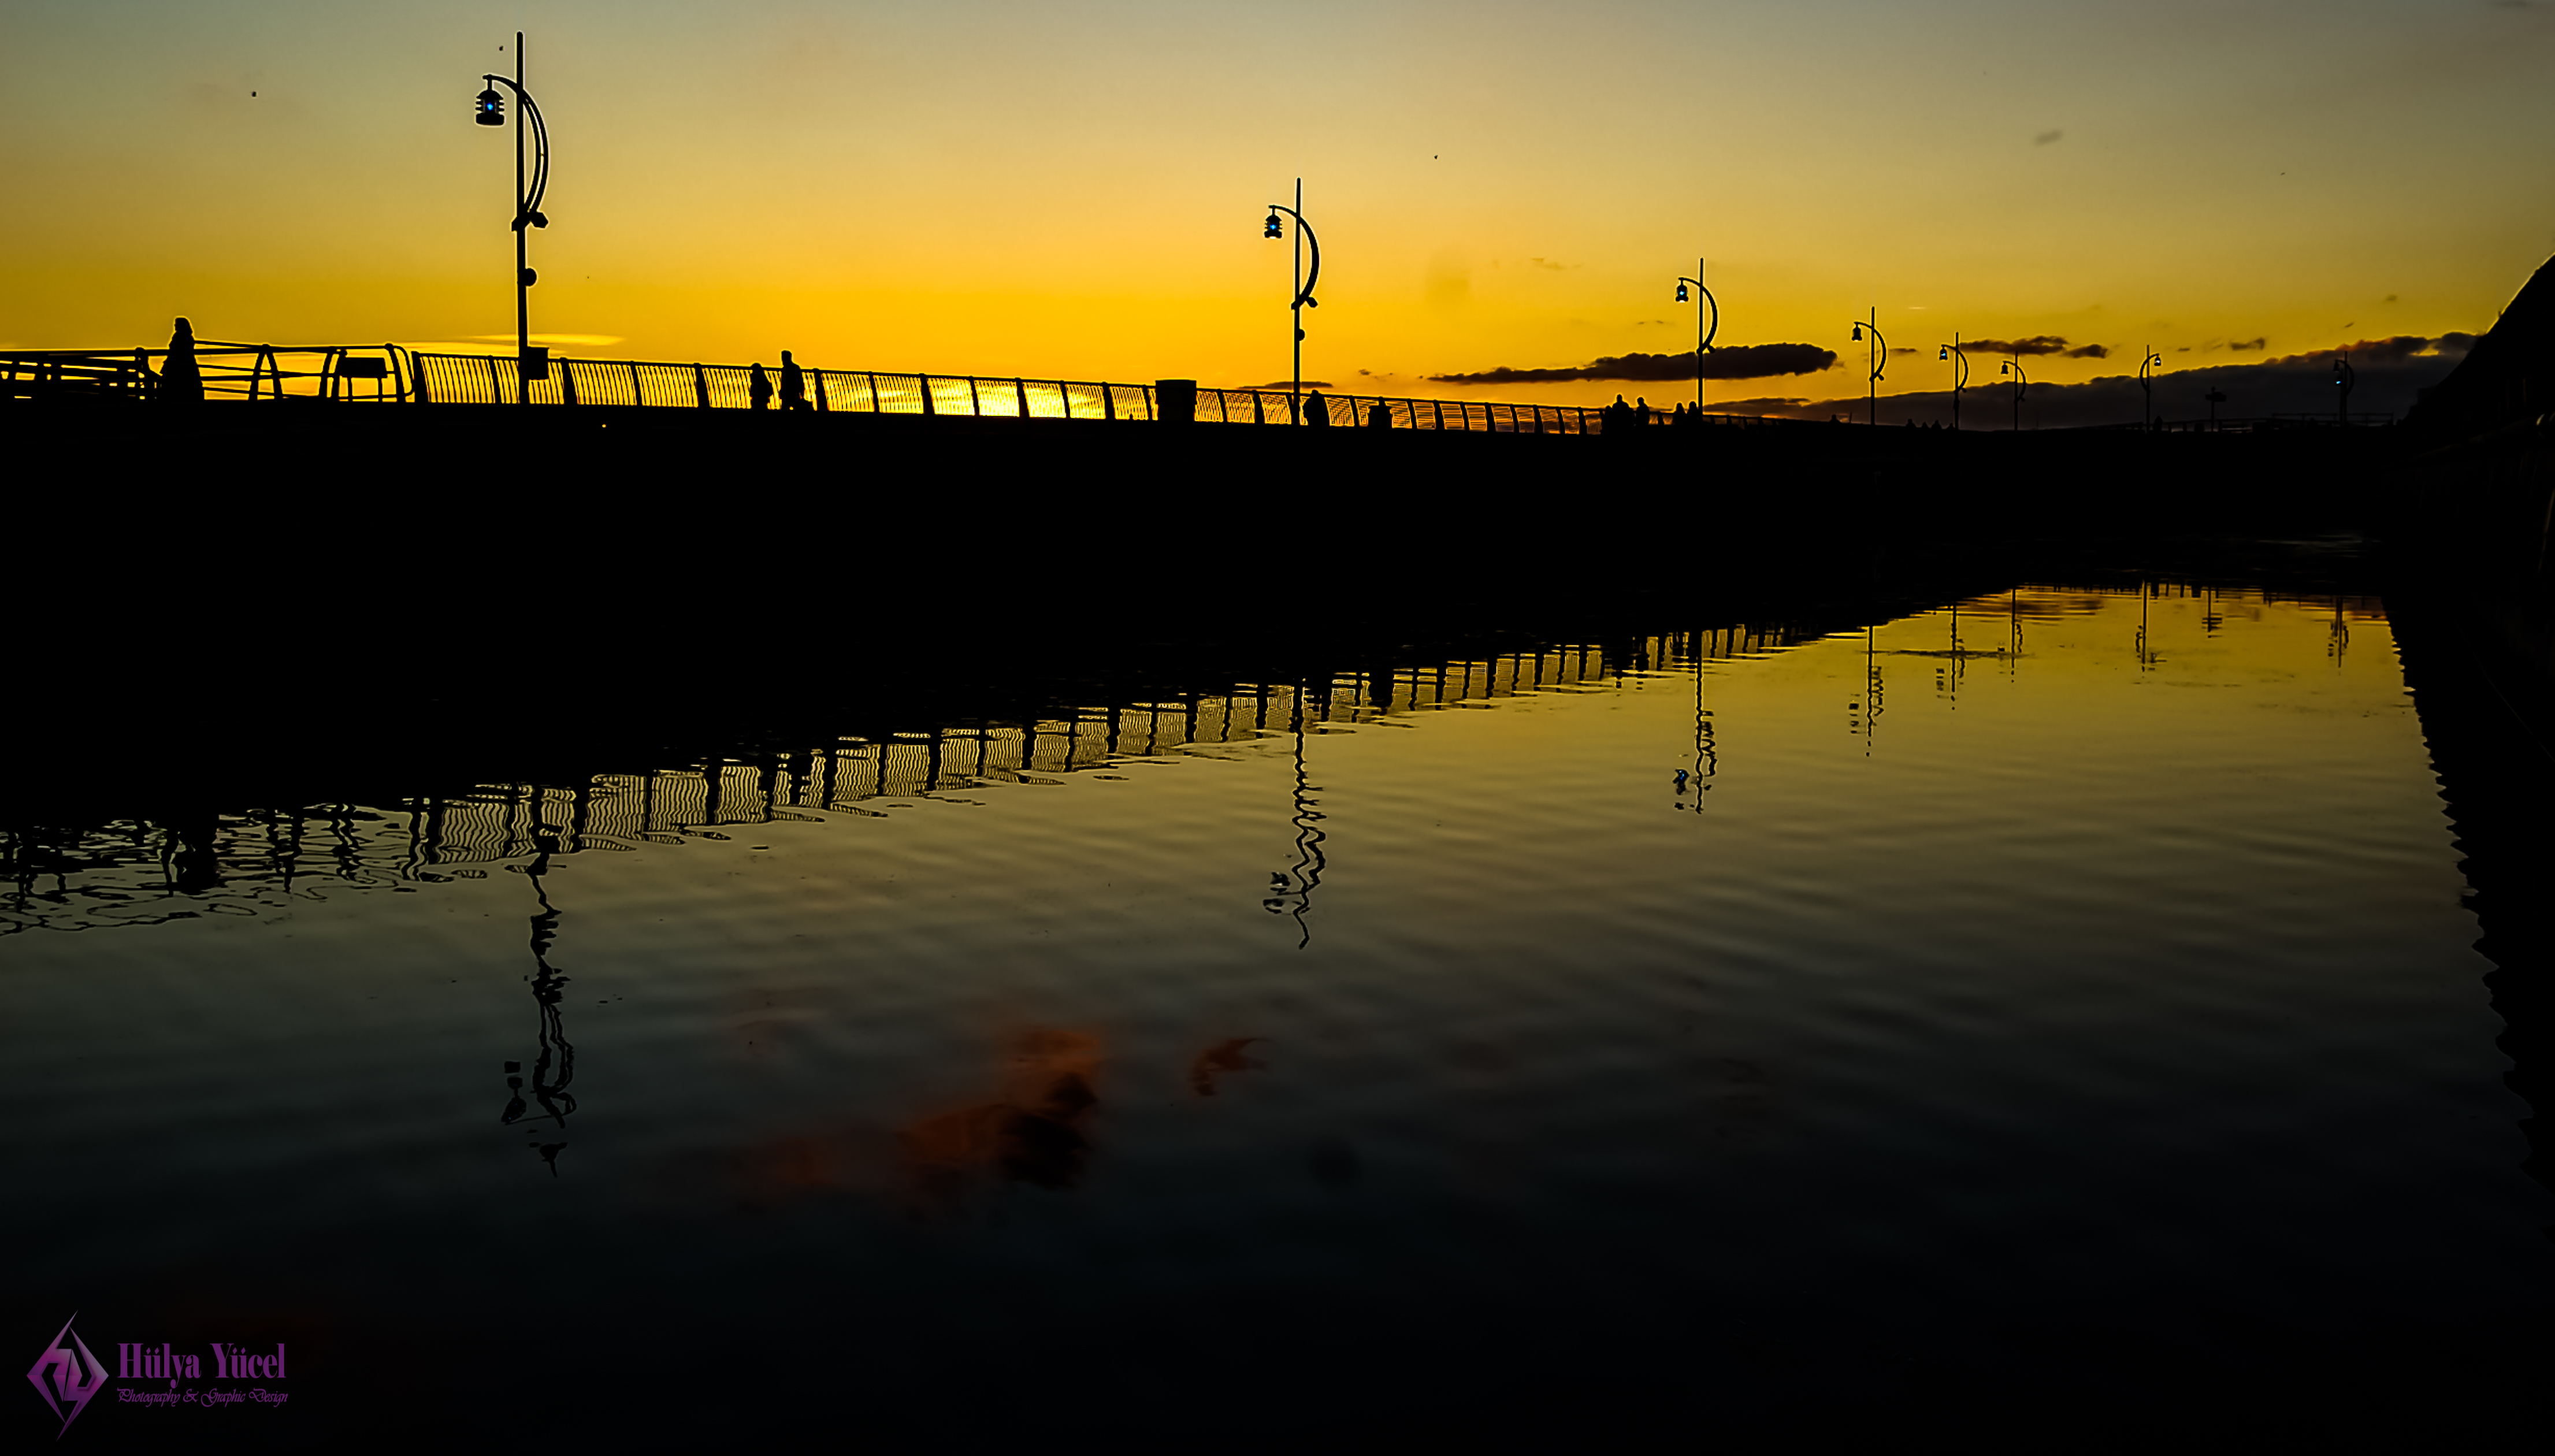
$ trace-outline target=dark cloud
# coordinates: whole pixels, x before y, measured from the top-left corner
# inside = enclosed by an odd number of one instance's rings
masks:
[[[2110,357],[2111,351],[2108,347],[2100,344],[2088,344],[2066,350],[2063,356],[2069,358],[2094,359],[2102,359]]]
[[[2036,135],[2034,139],[2034,146],[2044,146],[2060,141],[2064,135],[2063,130],[2053,129]]]
[[[1964,348],[1976,352],[2011,355],[2036,356],[2058,354],[2067,351],[2068,342],[2064,337],[2053,335],[2037,335],[2024,338],[2008,340],[1980,339],[1965,342]]]
[[[2227,346],[2231,351],[2239,352],[2264,351],[2267,342],[2265,337],[2257,337],[2251,340],[2232,341]]]
[[[1486,371],[1428,376],[1432,383],[1514,385],[1605,380],[1636,382],[1689,381],[1695,377],[1694,355],[1690,352],[1669,354],[1636,353],[1602,358],[1582,366],[1522,369],[1504,366]],[[1832,367],[1838,356],[1831,350],[1804,343],[1775,343],[1716,348],[1708,355],[1704,375],[1710,379],[1748,379],[1813,373]]]
[[[2447,354],[2463,354],[2472,346],[2477,336],[2467,333],[2449,333],[2435,339],[2417,335],[2398,335],[2380,339],[2364,339],[2345,345],[2357,366],[2395,364]],[[2273,365],[2320,365],[2334,358],[2337,350],[2327,349],[2264,361]]]
[[[1240,390],[1275,391],[1282,393],[1287,391],[1293,386],[1291,381],[1279,380],[1271,383],[1229,386],[1229,388]],[[1333,382],[1307,379],[1301,382],[1304,389],[1325,389],[1334,387]]]

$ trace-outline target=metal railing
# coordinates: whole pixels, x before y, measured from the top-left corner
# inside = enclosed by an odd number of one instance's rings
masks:
[[[811,412],[1071,420],[1156,420],[1159,405],[1154,385],[1079,381],[848,371],[804,366],[805,408]],[[551,358],[544,376],[530,381],[530,403],[541,405],[600,405],[751,410],[753,366]],[[1599,433],[1602,411],[1573,407],[1306,393],[1302,400],[1303,423],[1352,427],[1367,425],[1376,407],[1383,407],[1393,427],[1503,432]],[[421,403],[516,403],[523,384],[513,355],[416,354]],[[1289,424],[1297,419],[1298,403],[1283,390],[1198,388],[1193,420],[1210,424]],[[765,376],[777,392],[782,373],[766,366]]]
[[[550,358],[542,376],[526,381],[515,355],[415,352],[397,345],[284,345],[201,342],[193,352],[206,400],[216,400],[576,406],[753,410],[753,365]],[[812,413],[1155,422],[1163,408],[1155,385],[806,368],[802,407]],[[1282,390],[1195,388],[1192,419],[1200,424],[1370,426],[1381,419],[1393,428],[1470,432],[1597,434],[1605,431],[1607,411],[1586,407],[1308,392],[1299,399]],[[0,352],[0,405],[14,399],[150,400],[165,394],[168,350]],[[1741,425],[1794,423],[1754,416],[1702,416],[1704,425]],[[767,365],[774,409],[783,372]]]
[[[192,352],[206,399],[399,403],[411,400],[415,355],[397,345],[279,345],[199,341]],[[166,386],[169,350],[138,348],[127,351],[21,351],[0,353],[0,401],[81,400],[142,401],[158,398]]]

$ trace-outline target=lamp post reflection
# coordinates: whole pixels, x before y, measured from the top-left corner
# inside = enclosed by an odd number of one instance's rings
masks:
[[[1295,291],[1290,304],[1291,330],[1290,423],[1302,424],[1301,396],[1302,392],[1301,346],[1306,334],[1302,326],[1302,309],[1318,305],[1314,293],[1320,267],[1318,240],[1300,210],[1302,188],[1300,177],[1295,183],[1295,206],[1271,202],[1263,236],[1274,240],[1286,236],[1279,212],[1293,216],[1297,224],[1294,251]],[[1311,252],[1311,269],[1307,276],[1305,255],[1308,244]]]
[[[1693,656],[1696,688],[1694,738],[1695,759],[1692,771],[1680,770],[1675,777],[1676,808],[1690,808],[1699,814],[1705,806],[1704,796],[1717,774],[1717,754],[1711,710],[1707,706],[1705,678],[1709,655],[1704,649],[1702,634],[1697,633],[1689,639]],[[1695,790],[1690,804],[1685,797],[1689,786]]]
[[[475,124],[492,127],[506,126],[503,98],[494,87],[503,84],[517,96],[522,112],[516,127],[516,180],[517,209],[511,225],[515,235],[518,305],[518,369],[519,403],[529,403],[531,380],[547,377],[547,350],[537,358],[529,341],[529,289],[538,279],[527,258],[527,227],[547,228],[547,217],[541,210],[549,169],[549,152],[546,125],[538,105],[523,85],[523,34],[518,32],[515,54],[517,72],[513,79],[492,73],[482,74],[488,84],[476,98]],[[529,184],[526,172],[525,133],[528,124],[536,148]]]
[[[1877,427],[1877,383],[1884,377],[1887,351],[1886,339],[1877,325],[1877,308],[1873,308],[1871,319],[1852,325],[1852,341],[1866,341],[1870,371],[1867,384],[1868,390],[1869,423]],[[1872,336],[1866,340],[1867,328]]]
[[[1705,270],[1704,261],[1699,258],[1697,275],[1693,278],[1678,278],[1674,301],[1680,303],[1689,303],[1689,287],[1703,299],[1698,310],[1698,343],[1696,353],[1697,384],[1696,409],[1698,416],[1702,413],[1705,399],[1705,359],[1718,329],[1718,302],[1699,277]]]
[[[574,1048],[565,1035],[559,1007],[568,979],[546,959],[555,937],[561,912],[548,899],[544,879],[559,846],[554,829],[545,822],[536,837],[536,857],[530,866],[514,867],[531,881],[541,910],[531,917],[530,945],[536,966],[531,982],[538,1015],[537,1051],[528,1089],[520,1061],[505,1062],[510,1097],[500,1123],[512,1127],[532,1113],[526,1093],[555,1125],[560,1141],[544,1144],[537,1133],[533,1145],[555,1177],[557,1155],[564,1148],[565,1118],[577,1109],[576,1098],[567,1090],[574,1076]]]
[[[1262,902],[1270,913],[1291,915],[1299,926],[1299,951],[1309,945],[1309,926],[1305,919],[1311,894],[1318,885],[1326,862],[1322,846],[1326,834],[1317,826],[1326,816],[1317,809],[1316,787],[1309,784],[1306,761],[1307,721],[1304,686],[1299,683],[1294,693],[1291,726],[1293,737],[1292,826],[1295,830],[1296,862],[1285,872],[1273,874],[1272,894]]]

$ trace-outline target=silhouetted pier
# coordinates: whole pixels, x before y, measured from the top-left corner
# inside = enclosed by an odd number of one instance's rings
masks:
[[[1200,387],[1189,381],[1130,383],[844,370],[804,365],[803,407],[808,413],[955,418],[1163,422],[1374,427],[1381,421],[1398,429],[1501,433],[1598,434],[1606,428],[1606,411],[1578,406],[1277,390]],[[777,382],[781,366],[546,357],[527,379],[525,362],[514,355],[417,352],[395,344],[277,345],[203,342],[193,351],[208,401],[310,401],[419,405],[519,405],[692,411],[756,411],[755,370]],[[170,350],[138,348],[124,351],[23,351],[0,354],[0,401],[140,402],[158,397]],[[1716,425],[1799,425],[1794,421],[1723,415],[1702,417]],[[771,412],[789,410],[791,402],[770,398]]]

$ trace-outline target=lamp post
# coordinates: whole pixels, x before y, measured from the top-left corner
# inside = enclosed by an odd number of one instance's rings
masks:
[[[1877,307],[1869,320],[1853,324],[1852,341],[1866,341],[1870,368],[1868,383],[1869,423],[1877,427],[1877,382],[1883,378],[1886,369],[1886,339],[1877,325]],[[1867,342],[1864,334],[1868,328],[1873,338]]]
[[[1301,345],[1305,336],[1301,321],[1303,308],[1318,305],[1313,294],[1319,271],[1319,242],[1300,209],[1302,181],[1298,178],[1295,188],[1295,207],[1272,202],[1263,235],[1273,240],[1286,236],[1279,213],[1291,214],[1297,223],[1294,253],[1295,290],[1290,308],[1292,323],[1292,372],[1290,382],[1290,422],[1301,425]],[[1305,264],[1306,244],[1311,245],[1311,269],[1308,277]]]
[[[1698,259],[1698,276],[1692,279],[1679,277],[1674,300],[1680,303],[1689,302],[1689,285],[1703,300],[1698,309],[1697,383],[1696,411],[1699,417],[1704,407],[1705,356],[1718,329],[1718,309],[1717,301],[1699,277],[1705,270],[1703,259]]]
[[[2338,389],[2338,426],[2349,427],[2348,405],[2349,398],[2356,384],[2356,372],[2350,362],[2347,349],[2338,353],[2335,363],[2335,384]]]
[[[516,95],[523,113],[516,126],[516,179],[517,208],[513,223],[517,255],[519,403],[529,403],[529,382],[536,377],[547,377],[547,356],[536,359],[529,341],[529,289],[538,278],[527,262],[527,226],[547,228],[547,216],[540,210],[549,171],[549,151],[546,126],[537,103],[523,85],[523,35],[519,32],[516,46],[517,75],[512,79],[489,72],[482,77],[488,84],[476,98],[476,124],[495,127],[505,126],[504,100],[494,87],[502,83]],[[530,128],[534,145],[533,169],[527,185],[525,143],[526,122]]]
[[[1937,359],[1955,362],[1955,380],[1953,388],[1953,428],[1957,431],[1960,427],[1960,403],[1969,370],[1965,352],[1961,349],[1959,333],[1956,329],[1954,342],[1942,346]]]
[[[2013,430],[2019,432],[2019,409],[2027,389],[2027,379],[2021,361],[2021,357],[2017,351],[2011,358],[2001,363],[2000,375],[2010,374],[2013,378],[2011,403],[2013,411]]]
[[[2163,363],[2161,356],[2149,349],[2143,351],[2139,371],[2139,382],[2142,393],[2142,417],[2140,423],[2141,430],[2152,430],[2154,418],[2151,402],[2151,370]]]
[[[2204,397],[2210,407],[2209,427],[2213,433],[2217,428],[2217,406],[2227,402],[2228,397],[2213,387]]]

